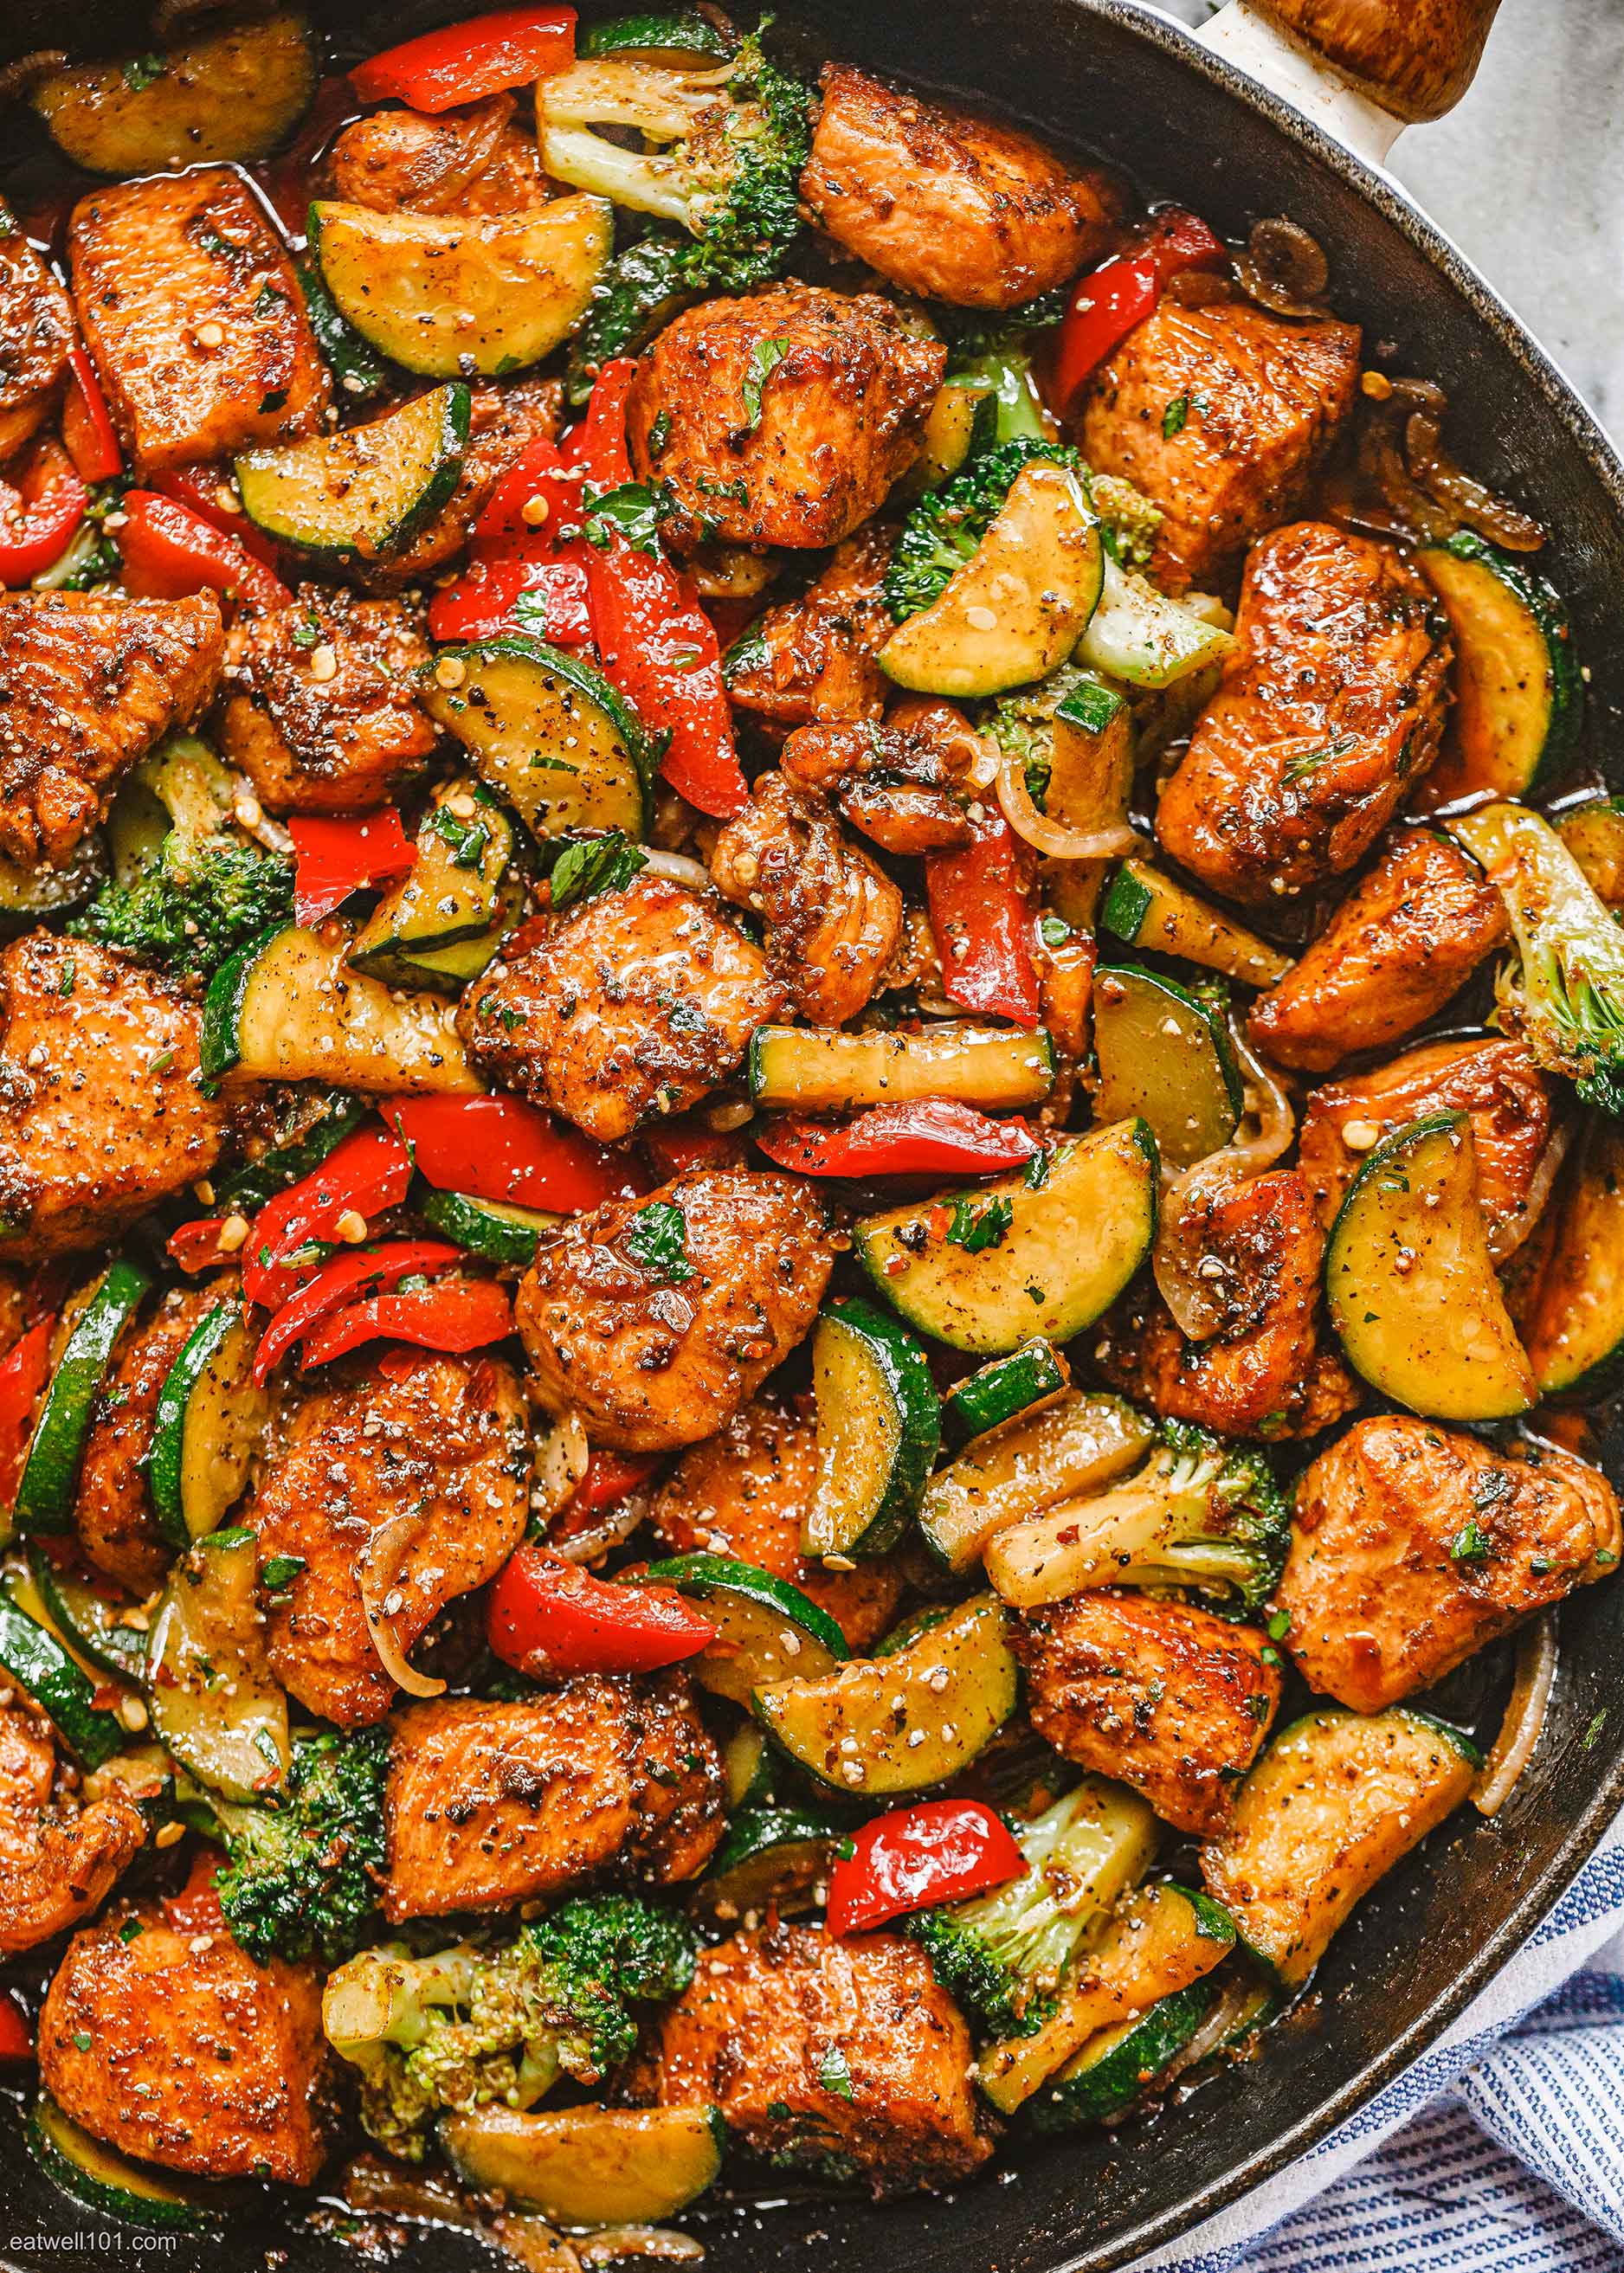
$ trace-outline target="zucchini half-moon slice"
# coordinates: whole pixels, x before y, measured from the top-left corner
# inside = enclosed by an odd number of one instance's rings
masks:
[[[1425,784],[1425,801],[1430,808],[1481,792],[1515,799],[1550,784],[1571,756],[1583,711],[1583,685],[1569,620],[1562,599],[1541,575],[1469,531],[1461,531],[1444,545],[1423,548],[1416,558],[1448,614],[1455,648],[1455,697],[1440,754]]]
[[[1223,1017],[1209,1002],[1160,974],[1132,965],[1107,965],[1095,974],[1093,1001],[1094,1038],[1101,1078],[1094,1106],[1101,1122],[1139,1117],[1152,1128],[1160,1154],[1175,1167],[1188,1167],[1229,1144],[1245,1104],[1239,1070]]]
[[[289,444],[252,449],[236,460],[236,476],[244,511],[256,526],[281,542],[336,566],[376,559],[403,548],[426,521],[449,500],[458,481],[470,430],[471,396],[460,380],[432,391],[369,423]]]
[[[675,2215],[715,2181],[721,2168],[723,2127],[716,2111],[695,2105],[642,2110],[584,2106],[566,2111],[521,2111],[493,2105],[440,2119],[439,2140],[460,2179],[482,2192],[498,2192],[511,2204],[569,2227],[656,2224]]]
[[[199,163],[256,161],[272,153],[290,133],[313,96],[318,73],[317,44],[304,11],[288,8],[206,31],[166,50],[66,67],[35,81],[28,98],[66,157],[90,172],[122,179]]]
[[[802,1549],[808,1556],[875,1556],[895,1546],[916,1510],[940,1444],[940,1401],[923,1349],[893,1317],[858,1296],[831,1303],[821,1314],[811,1344],[816,1424],[816,1470],[813,1492],[802,1524]]]

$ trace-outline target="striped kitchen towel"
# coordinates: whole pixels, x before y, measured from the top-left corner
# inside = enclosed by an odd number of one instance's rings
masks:
[[[1620,1821],[1522,1950],[1433,2046],[1358,2114],[1280,2176],[1136,2268],[1137,2273],[1618,2273],[1624,2268],[1624,1821]]]

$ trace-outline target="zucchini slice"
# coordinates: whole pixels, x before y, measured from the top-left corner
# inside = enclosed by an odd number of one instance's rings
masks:
[[[1044,2081],[1106,2029],[1117,2028],[1214,1971],[1236,1946],[1236,1924],[1217,1902],[1199,1893],[1169,1883],[1140,1888],[1125,1899],[1096,1942],[1061,1989],[1057,2009],[1034,2033],[994,2043],[983,2053],[977,2070],[982,2090],[1001,2112],[1011,2115],[1034,2095]]]
[[[920,1528],[935,1558],[957,1575],[973,1567],[996,1534],[1061,1503],[1097,1490],[1133,1467],[1154,1441],[1154,1426],[1118,1397],[1072,1390],[1036,1413],[1027,1413],[976,1438],[959,1458],[932,1478],[920,1508]]]
[[[1445,1420],[1479,1422],[1515,1417],[1533,1405],[1538,1392],[1532,1368],[1510,1319],[1495,1272],[1478,1197],[1477,1171],[1470,1118],[1463,1113],[1442,1111],[1410,1123],[1372,1150],[1349,1187],[1327,1241],[1324,1277],[1331,1320],[1353,1368],[1380,1393],[1419,1414]]]
[[[374,209],[342,202],[318,201],[310,207],[309,240],[332,300],[354,330],[387,357],[413,373],[440,379],[505,376],[542,360],[568,336],[587,310],[613,244],[613,208],[603,198],[579,194],[558,198],[537,210],[494,218]]]
[[[1063,465],[1038,462],[1025,467],[970,561],[954,574],[936,601],[904,622],[879,652],[879,665],[894,682],[912,691],[963,699],[992,695],[1044,679],[1070,656],[1100,600],[1106,568],[1100,527],[1076,474]]]
[[[447,1191],[426,1189],[414,1204],[425,1223],[470,1252],[492,1262],[526,1267],[533,1261],[544,1234],[566,1219],[560,1215]]]
[[[289,1091],[290,1104],[284,1109],[264,1151],[231,1169],[216,1172],[212,1179],[217,1204],[252,1216],[271,1197],[311,1174],[361,1122],[371,1109],[370,1102],[335,1089],[325,1092]]]
[[[462,943],[489,931],[498,918],[500,889],[514,850],[513,823],[485,786],[462,776],[438,788],[417,834],[414,865],[400,883],[382,898],[348,952],[351,965],[397,986],[421,982],[418,972],[424,953]]]
[[[640,62],[680,67],[700,59],[725,61],[736,52],[737,42],[696,9],[671,12],[637,12],[579,26],[576,42],[577,57],[634,56]]]
[[[954,1450],[1010,1420],[1033,1414],[1058,1400],[1071,1385],[1070,1368],[1064,1355],[1044,1339],[1035,1338],[1004,1356],[996,1358],[955,1384],[940,1402],[943,1441]]]
[[[30,2112],[25,2135],[30,2157],[48,2179],[83,2209],[133,2225],[170,2231],[204,2231],[219,2224],[225,2206],[216,2206],[206,2190],[129,2159],[74,2123],[49,2094],[42,2091]]]
[[[749,1090],[756,1103],[810,1113],[842,1111],[885,1102],[940,1098],[1008,1110],[1042,1101],[1054,1085],[1055,1055],[1049,1034],[944,1024],[918,1031],[825,1031],[764,1024],[753,1033],[748,1061]]]
[[[335,566],[374,560],[403,548],[420,527],[446,504],[457,484],[470,431],[470,395],[460,380],[432,390],[368,423],[287,445],[253,449],[236,459],[235,472],[244,512],[254,524],[274,538]]]
[[[1416,561],[1436,591],[1450,620],[1455,648],[1455,700],[1440,754],[1425,784],[1427,805],[1433,807],[1476,793],[1518,799],[1550,784],[1571,757],[1583,712],[1583,686],[1571,626],[1562,599],[1541,575],[1470,531],[1461,531],[1443,546],[1420,549]]]
[[[593,665],[520,633],[479,643],[441,649],[425,672],[422,700],[432,718],[462,744],[485,782],[509,803],[527,829],[539,837],[618,829],[635,842],[649,831],[655,748],[635,712]]]
[[[49,73],[33,84],[28,98],[67,158],[92,173],[121,178],[173,170],[181,165],[261,160],[283,142],[310,104],[317,83],[318,55],[311,27],[303,10],[286,9],[199,34],[161,53],[79,65]]]
[[[137,1264],[122,1257],[110,1266],[90,1294],[65,1340],[41,1406],[13,1506],[16,1530],[24,1534],[62,1534],[71,1530],[79,1473],[98,1397],[119,1338],[132,1319],[152,1284],[150,1275]]]
[[[881,1659],[851,1661],[819,1678],[785,1680],[757,1690],[752,1707],[777,1742],[817,1782],[850,1797],[880,1797],[928,1789],[962,1771],[980,1753],[1015,1710],[1018,1679],[1002,1605],[986,1593],[959,1606],[904,1647]]]
[[[695,1600],[718,1630],[718,1639],[688,1664],[695,1677],[707,1690],[748,1707],[755,1688],[794,1675],[818,1679],[848,1657],[844,1636],[834,1618],[791,1583],[739,1560],[705,1553],[691,1553],[655,1563],[642,1575],[648,1582],[668,1585]]]
[[[48,1609],[27,1570],[11,1566],[0,1584],[0,1677],[24,1692],[54,1725],[83,1768],[95,1769],[129,1742],[129,1735],[117,1715],[95,1703],[98,1684],[52,1628]]]
[[[736,1815],[695,1893],[696,1902],[719,1921],[730,1923],[775,1906],[784,1914],[814,1908],[818,1887],[827,1877],[838,1830],[828,1822],[798,1810],[758,1807]]]
[[[50,1556],[36,1547],[29,1551],[29,1567],[35,1587],[52,1622],[77,1654],[129,1684],[139,1684],[145,1676],[146,1632],[123,1621],[121,1605],[85,1579],[59,1565]]]
[[[1125,1120],[1068,1141],[1047,1157],[1048,1175],[1034,1186],[1030,1169],[964,1192],[945,1194],[860,1220],[853,1227],[854,1255],[876,1288],[912,1325],[959,1349],[989,1354],[1011,1351],[1037,1332],[1054,1341],[1068,1340],[1100,1316],[1128,1284],[1149,1251],[1155,1230],[1160,1165],[1154,1135],[1143,1121]]]
[[[1028,2112],[1034,2128],[1044,2133],[1083,2127],[1114,2119],[1154,2090],[1212,2010],[1218,1993],[1209,1976],[1163,1998],[1136,2018],[1103,2031],[1088,2041],[1030,2101]]]
[[[483,973],[500,953],[506,938],[523,918],[528,902],[527,888],[520,874],[509,869],[498,886],[491,920],[487,926],[465,938],[443,946],[399,949],[387,959],[372,965],[372,974],[406,994],[425,989],[454,996]]]
[[[154,1733],[172,1758],[202,1784],[229,1799],[259,1803],[282,1787],[290,1760],[287,1700],[269,1672],[258,1602],[257,1542],[252,1531],[239,1527],[202,1538],[174,1565],[152,1622],[147,1647],[147,1696]]]
[[[45,917],[69,911],[88,898],[102,882],[107,872],[106,858],[99,840],[93,836],[84,839],[66,868],[31,868],[0,856],[0,938],[9,938]]]
[[[1223,1017],[1213,1006],[1169,979],[1134,965],[1111,965],[1097,971],[1093,995],[1094,1040],[1100,1074],[1094,1109],[1102,1122],[1138,1117],[1149,1125],[1162,1159],[1180,1168],[1207,1158],[1230,1143],[1245,1104],[1240,1074]]]
[[[659,2223],[675,2215],[713,2184],[721,2169],[724,2129],[716,2110],[686,2105],[639,2110],[584,2106],[564,2112],[521,2112],[493,2105],[440,2119],[438,2139],[460,2180],[478,2191],[500,2193],[509,2204],[569,2227]]]
[[[198,1324],[164,1380],[157,1403],[147,1471],[149,1493],[163,1538],[180,1549],[216,1529],[243,1492],[269,1410],[269,1398],[252,1380],[255,1340],[239,1302],[223,1299]]]
[[[1557,832],[1598,896],[1616,912],[1624,908],[1624,799],[1607,797],[1590,799],[1551,818]]]
[[[389,378],[387,367],[366,340],[351,326],[332,298],[316,261],[306,257],[297,265],[306,310],[319,349],[343,397],[352,403],[372,401],[388,391]]]
[[[729,1813],[747,1808],[765,1808],[773,1803],[774,1779],[771,1752],[764,1730],[753,1719],[739,1724],[723,1744],[723,1769]]]
[[[1470,1795],[1481,1762],[1475,1748],[1460,1731],[1425,1714],[1398,1707],[1368,1716],[1333,1707],[1312,1713],[1279,1732],[1240,1786],[1229,1827],[1201,1849],[1202,1875],[1211,1890],[1231,1911],[1246,1946],[1276,1978],[1294,1988],[1307,1980],[1337,1929],[1373,1885]]]
[[[1274,986],[1292,966],[1290,957],[1145,860],[1132,857],[1117,868],[1100,905],[1100,926],[1125,943],[1183,959],[1255,987]]]
[[[1541,1274],[1524,1339],[1540,1395],[1589,1399],[1603,1399],[1624,1380],[1624,1133],[1598,1116],[1591,1117],[1560,1197],[1553,1248]]]
[[[482,1088],[455,1029],[453,1007],[440,996],[399,996],[380,980],[349,967],[351,934],[340,924],[324,924],[320,933],[289,925],[245,946],[216,972],[204,1001],[201,1048],[202,1074],[211,1083],[230,1075],[248,1081],[336,1081],[371,1095],[479,1091]]]
[[[821,1314],[811,1342],[816,1416],[816,1464],[813,1491],[802,1524],[802,1551],[812,1557],[879,1556],[898,1542],[914,1512],[940,1444],[940,1404],[924,1351],[895,1319],[860,1297],[831,1302]]]
[[[1103,588],[1099,603],[1077,648],[1077,660],[1108,677],[1146,690],[1161,690],[1223,661],[1234,649],[1234,638],[1186,604],[1165,596],[1144,576],[1122,569],[1108,553],[1103,563]]]

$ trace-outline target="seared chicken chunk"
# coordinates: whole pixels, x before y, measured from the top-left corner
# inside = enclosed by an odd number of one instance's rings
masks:
[[[119,433],[138,475],[228,456],[252,444],[298,439],[317,431],[331,392],[327,370],[317,347],[291,261],[239,174],[229,167],[210,167],[183,174],[155,176],[94,190],[74,207],[67,243],[78,314]]]
[[[841,245],[905,292],[970,307],[1003,311],[1060,286],[1109,248],[1124,207],[1116,185],[1098,169],[1077,173],[1030,136],[968,110],[893,88],[847,65],[831,63],[822,73],[823,104],[801,191],[819,225]]]
[[[1289,972],[1252,1006],[1247,1029],[1255,1046],[1283,1066],[1323,1072],[1357,1051],[1383,1047],[1399,1040],[1445,1006],[1485,958],[1507,941],[1508,928],[1502,899],[1469,856],[1452,841],[1424,829],[1405,829],[1388,836],[1375,862]]]
[[[516,1547],[526,1523],[529,1467],[522,1399],[511,1369],[489,1356],[421,1356],[403,1372],[329,1369],[274,1414],[253,1496],[243,1519],[257,1531],[261,1564],[286,1556],[302,1559],[267,1625],[270,1665],[283,1686],[312,1713],[350,1729],[381,1720],[395,1700],[395,1686],[375,1652],[365,1616],[365,1589],[394,1607],[387,1613],[397,1649],[406,1654],[448,1602],[492,1579]],[[400,1526],[379,1549],[377,1569],[365,1559],[389,1525]]]
[[[9,223],[0,234],[0,462],[11,456],[47,419],[67,367],[67,353],[75,335],[72,313],[67,296],[19,228]]]
[[[1321,1222],[1328,1229],[1354,1175],[1376,1143],[1428,1114],[1464,1111],[1470,1118],[1479,1178],[1479,1193],[1492,1252],[1502,1259],[1520,1246],[1541,1212],[1563,1145],[1555,1116],[1554,1086],[1519,1041],[1486,1039],[1423,1046],[1372,1073],[1320,1088],[1311,1094],[1299,1131],[1299,1162]]]
[[[780,2161],[850,2164],[880,2191],[948,2182],[969,2175],[992,2151],[972,2082],[972,2050],[967,2026],[919,1948],[898,1936],[874,1933],[842,1942],[812,1925],[776,1922],[702,1952],[691,1987],[662,2015],[650,2052],[632,2080],[633,2097],[661,2105],[705,2104],[718,2107],[731,2136],[752,2151]]]
[[[649,1515],[651,1527],[669,1553],[710,1552],[736,1558],[792,1583],[837,1620],[852,1651],[860,1652],[890,1626],[901,1590],[901,1575],[887,1558],[867,1558],[848,1571],[826,1569],[801,1552],[801,1523],[811,1497],[816,1468],[815,1435],[811,1419],[764,1395],[747,1405],[718,1433],[683,1455],[660,1489]]]
[[[163,1383],[194,1330],[222,1298],[222,1287],[172,1290],[153,1317],[132,1330],[119,1349],[109,1377],[97,1398],[79,1475],[73,1521],[81,1551],[91,1565],[139,1597],[159,1584],[173,1554],[159,1533],[149,1495],[147,1463],[155,1431],[157,1406]]]
[[[1614,1491],[1598,1470],[1553,1446],[1528,1444],[1512,1454],[1413,1416],[1388,1414],[1358,1422],[1310,1466],[1299,1484],[1289,1555],[1276,1599],[1291,1621],[1286,1647],[1311,1685],[1360,1712],[1373,1713],[1425,1688],[1528,1614],[1560,1601],[1571,1589],[1616,1572],[1620,1547],[1620,1512]]]
[[[896,626],[880,593],[895,536],[892,529],[870,522],[836,548],[828,564],[800,595],[771,605],[729,655],[726,674],[729,694],[735,708],[751,713],[769,731],[881,717],[890,684],[875,658]]]
[[[1304,1177],[1293,1168],[1223,1184],[1205,1199],[1191,1196],[1200,1226],[1192,1249],[1216,1267],[1201,1277],[1222,1311],[1217,1331],[1205,1341],[1186,1339],[1151,1284],[1138,1285],[1106,1318],[1092,1347],[1095,1362],[1110,1382],[1165,1416],[1197,1424],[1228,1437],[1271,1438],[1312,1434],[1353,1407],[1359,1393],[1339,1358],[1321,1339],[1318,1320],[1324,1240]]]
[[[533,441],[554,439],[559,430],[562,403],[561,384],[558,379],[525,377],[505,386],[475,386],[471,391],[469,439],[455,489],[447,503],[421,527],[404,550],[365,565],[365,580],[369,586],[393,590],[415,586],[460,553],[499,479]]]
[[[871,294],[850,297],[819,288],[786,283],[746,297],[710,299],[670,323],[642,358],[628,403],[628,437],[635,475],[665,486],[677,508],[664,530],[673,541],[689,548],[704,535],[735,543],[816,548],[835,544],[870,515],[918,452],[925,417],[941,383],[946,350],[908,332],[891,304]],[[743,392],[766,347],[780,351],[760,384],[759,416]]]
[[[604,1876],[644,1875],[662,1882],[690,1877],[708,1858],[724,1828],[721,1761],[714,1742],[694,1710],[687,1683],[676,1674],[643,1684],[589,1676],[523,1702],[443,1701],[410,1707],[395,1722],[387,1794],[388,1867],[383,1905],[390,1920],[494,1909],[555,1894]]]
[[[458,1028],[484,1071],[605,1143],[623,1139],[652,1117],[684,1111],[736,1071],[755,1029],[781,1010],[785,994],[756,949],[700,895],[658,878],[640,877],[625,891],[601,891],[555,923],[515,962],[495,964],[465,995],[458,1015]]]
[[[27,593],[0,595],[0,853],[26,866],[66,866],[86,832],[102,818],[117,777],[174,727],[192,724],[212,697],[224,651],[220,604],[211,591],[179,600],[130,600],[108,594]]]
[[[1422,575],[1397,549],[1324,523],[1304,522],[1280,529],[1252,549],[1236,626],[1238,642],[1219,689],[1199,716],[1186,755],[1159,801],[1155,829],[1162,844],[1196,876],[1229,897],[1255,904],[1314,889],[1356,866],[1382,831],[1408,788],[1433,761],[1445,715],[1452,653],[1447,620]]]
[[[820,794],[794,786],[779,772],[758,779],[749,805],[723,829],[711,853],[710,874],[721,896],[763,920],[767,964],[800,1016],[822,1028],[843,1025],[867,1007],[901,936],[903,902],[899,889],[844,832]]]
[[[380,212],[405,211],[471,218],[499,217],[537,209],[549,200],[536,141],[513,124],[515,98],[507,92],[474,104],[431,116],[406,108],[379,111],[350,122],[337,137],[327,160],[336,199]]]
[[[171,1925],[159,1903],[120,1906],[74,1936],[47,1994],[39,2023],[41,2082],[71,2119],[120,2151],[170,2170],[208,2178],[262,2178],[293,2186],[313,2182],[324,2157],[319,2102],[327,2061],[319,1984],[311,1972],[278,1961],[256,1965],[225,1928]]]
[[[145,1842],[147,1826],[131,1797],[117,1791],[82,1807],[67,1793],[57,1794],[57,1758],[49,1725],[8,1705],[0,1708],[0,1961],[20,1955],[73,1926],[98,1907]]]
[[[1028,1713],[1034,1730],[1066,1759],[1139,1789],[1160,1817],[1182,1831],[1205,1834],[1228,1821],[1234,1786],[1261,1749],[1280,1700],[1282,1677],[1260,1632],[1192,1604],[1124,1591],[1087,1591],[1011,1622],[1011,1645],[1026,1671]]]
[[[918,701],[898,706],[884,725],[869,721],[805,726],[788,736],[780,760],[784,776],[801,787],[823,791],[850,823],[893,856],[912,857],[968,845],[974,835],[965,785],[974,752],[974,739],[962,717],[944,702]]]
[[[1082,411],[1079,439],[1094,472],[1132,482],[1164,514],[1149,568],[1158,581],[1176,593],[1222,578],[1253,539],[1299,509],[1311,480],[1354,399],[1361,349],[1358,327],[1327,319],[1287,323],[1243,300],[1194,307],[1169,297],[1130,333],[1094,377]],[[1185,406],[1182,424],[1167,414],[1176,402]]]
[[[658,1451],[694,1443],[721,1428],[809,1330],[834,1259],[819,1204],[806,1186],[786,1175],[701,1168],[680,1174],[642,1201],[608,1203],[543,1246],[519,1290],[517,1322],[534,1369],[534,1393],[546,1410],[581,1412],[592,1443],[626,1451]]]
[[[33,1261],[115,1237],[147,1211],[208,1174],[224,1138],[224,1116],[199,1090],[199,1012],[162,979],[86,941],[63,940],[41,930],[12,941],[0,954],[0,1249],[9,1260]]]
[[[355,811],[387,801],[434,750],[436,731],[414,696],[414,677],[429,653],[419,619],[399,600],[357,600],[350,593],[307,584],[299,587],[294,606],[245,619],[234,626],[227,649],[228,692],[222,716],[222,754],[250,776],[264,806],[273,813]]]

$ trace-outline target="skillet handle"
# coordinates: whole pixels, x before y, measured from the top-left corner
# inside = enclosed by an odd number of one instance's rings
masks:
[[[1475,74],[1500,0],[1260,0],[1264,11],[1327,62],[1368,99],[1404,124],[1437,119],[1461,100]]]

